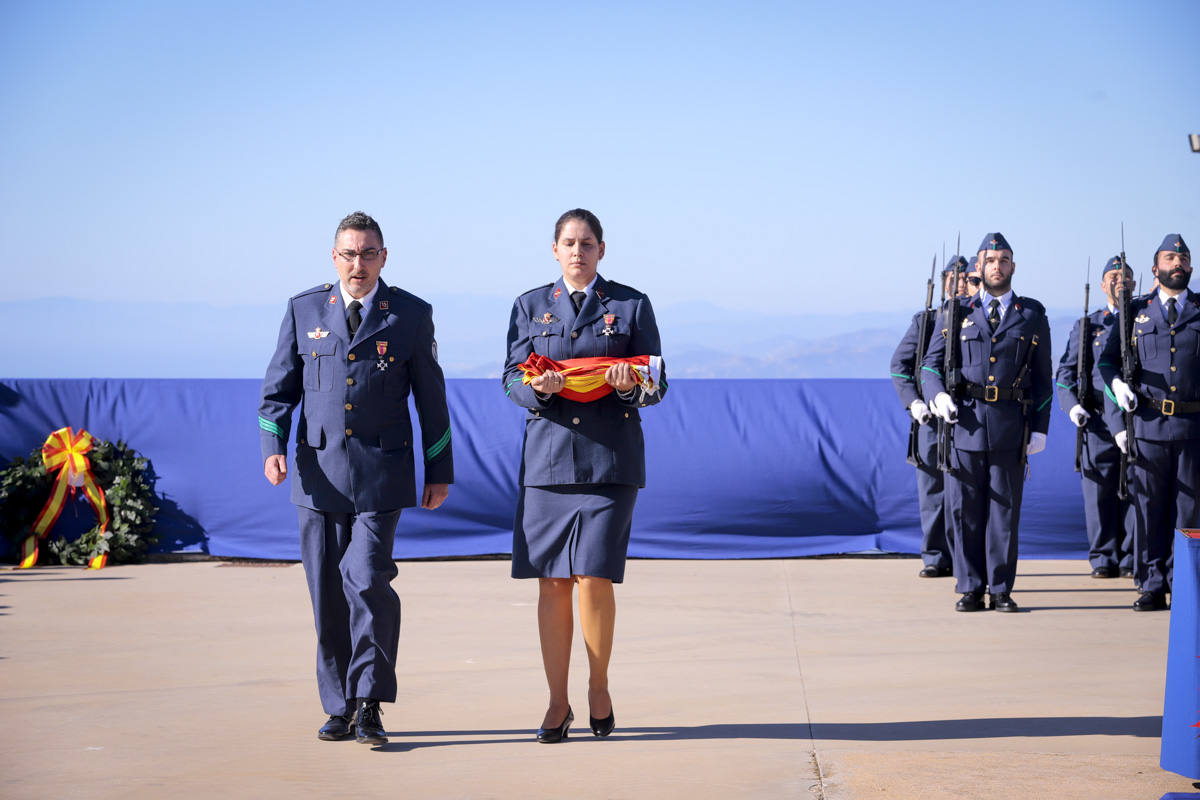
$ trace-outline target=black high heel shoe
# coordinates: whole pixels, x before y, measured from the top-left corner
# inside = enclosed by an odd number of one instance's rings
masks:
[[[615,729],[615,715],[610,707],[610,713],[606,718],[600,719],[594,717],[589,714],[589,719],[591,730],[596,737],[606,737]]]
[[[570,707],[568,707],[568,712],[560,725],[553,728],[539,728],[537,735],[537,741],[541,743],[556,743],[568,738],[568,733],[570,725],[574,719],[573,713]]]

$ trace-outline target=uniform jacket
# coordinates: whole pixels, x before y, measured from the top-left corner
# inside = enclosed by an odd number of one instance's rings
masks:
[[[1055,377],[1059,404],[1062,409],[1068,412],[1077,404],[1083,405],[1090,415],[1085,428],[1090,432],[1107,439],[1111,436],[1105,421],[1106,406],[1111,404],[1105,397],[1105,383],[1099,367],[1100,357],[1106,342],[1116,325],[1117,316],[1105,308],[1089,313],[1089,333],[1088,356],[1091,366],[1091,396],[1085,401],[1079,400],[1078,373],[1078,344],[1079,328],[1077,320],[1071,327],[1066,348],[1060,360]]]
[[[413,445],[408,399],[413,394],[421,428],[426,483],[453,482],[451,436],[443,373],[437,362],[431,306],[415,296],[381,281],[353,342],[349,334],[343,298],[338,284],[324,284],[290,298],[281,326],[277,347],[264,377],[259,417],[263,458],[286,452],[293,410],[300,405],[290,497],[295,504],[323,511],[351,513],[400,509],[416,505]]]
[[[1200,401],[1200,296],[1191,291],[1177,307],[1177,321],[1173,327],[1166,322],[1164,309],[1157,291],[1130,301],[1131,337],[1135,345],[1139,367],[1133,381],[1126,380],[1139,395],[1138,407],[1134,412],[1134,431],[1137,438],[1159,441],[1179,440],[1200,438],[1200,413],[1181,413],[1167,417],[1147,402],[1147,398],[1178,401]],[[1104,347],[1100,361],[1100,370],[1111,401],[1106,406],[1106,421],[1113,433],[1124,429],[1123,416],[1111,395],[1111,382],[1114,377],[1121,377],[1120,337],[1110,336]]]
[[[944,357],[947,345],[960,347],[962,378],[982,387],[993,386],[1003,389],[1022,388],[1029,398],[1028,413],[1032,432],[1047,433],[1053,392],[1049,325],[1043,306],[1035,299],[1015,295],[996,332],[990,333],[986,312],[979,297],[960,299],[960,330],[948,332],[943,312],[939,314],[936,331],[924,361],[921,373],[923,395],[929,404],[939,392],[947,391],[943,373]],[[1010,400],[991,402],[960,393],[954,398],[958,408],[958,421],[954,428],[954,447],[968,451],[987,451],[1022,448],[1026,413],[1021,403]]]
[[[507,357],[502,380],[508,398],[527,409],[520,481],[524,486],[606,483],[645,486],[644,443],[639,408],[659,402],[667,389],[665,370],[657,394],[645,394],[637,387],[629,400],[624,400],[614,391],[590,404],[571,401],[554,394],[543,400],[523,380],[519,367],[533,351],[555,360],[584,357],[662,355],[659,334],[650,300],[636,289],[598,277],[577,316],[563,279],[520,295],[513,304],[507,339]],[[612,315],[611,326],[605,322],[606,315]]]
[[[909,408],[914,401],[921,399],[917,379],[921,365],[916,363],[916,359],[922,319],[926,312],[921,310],[913,318],[907,331],[894,352],[891,360],[890,371],[894,386],[905,409]],[[927,351],[935,329],[936,317],[935,311],[928,312],[929,319],[926,329],[926,339],[923,351]]]

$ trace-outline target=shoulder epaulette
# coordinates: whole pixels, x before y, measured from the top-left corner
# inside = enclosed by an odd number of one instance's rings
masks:
[[[295,299],[309,295],[320,293],[324,293],[334,288],[332,283],[324,283],[311,288],[295,295],[290,299]]]

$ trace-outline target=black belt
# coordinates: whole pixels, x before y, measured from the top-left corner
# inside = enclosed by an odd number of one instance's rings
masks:
[[[1027,396],[1026,390],[1019,388],[1006,388],[995,386],[985,386],[965,381],[961,386],[960,393],[971,397],[985,400],[987,402],[996,402],[1002,400],[1024,402]]]
[[[1200,412],[1200,401],[1175,401],[1167,399],[1148,398],[1148,402],[1153,408],[1157,410],[1164,416],[1173,416],[1179,414],[1188,414]]]

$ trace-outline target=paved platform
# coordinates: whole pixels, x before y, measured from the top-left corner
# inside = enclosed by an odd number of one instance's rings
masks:
[[[1014,596],[1024,613],[955,613],[952,579],[919,580],[917,560],[852,558],[748,561],[632,561],[618,595],[618,628],[611,683],[618,730],[607,740],[594,739],[586,727],[586,658],[578,640],[571,669],[577,724],[567,743],[547,747],[532,740],[547,700],[536,636],[536,585],[510,580],[504,561],[401,562],[395,586],[403,601],[398,703],[383,710],[391,741],[381,748],[315,739],[322,717],[313,678],[314,636],[301,566],[234,566],[210,562],[111,567],[97,573],[62,567],[0,573],[0,798],[294,798],[343,796],[359,798],[860,798],[1125,800],[1196,791],[1192,781],[1157,767],[1169,614],[1135,614],[1130,580],[1092,580],[1083,561],[1021,562]]]

